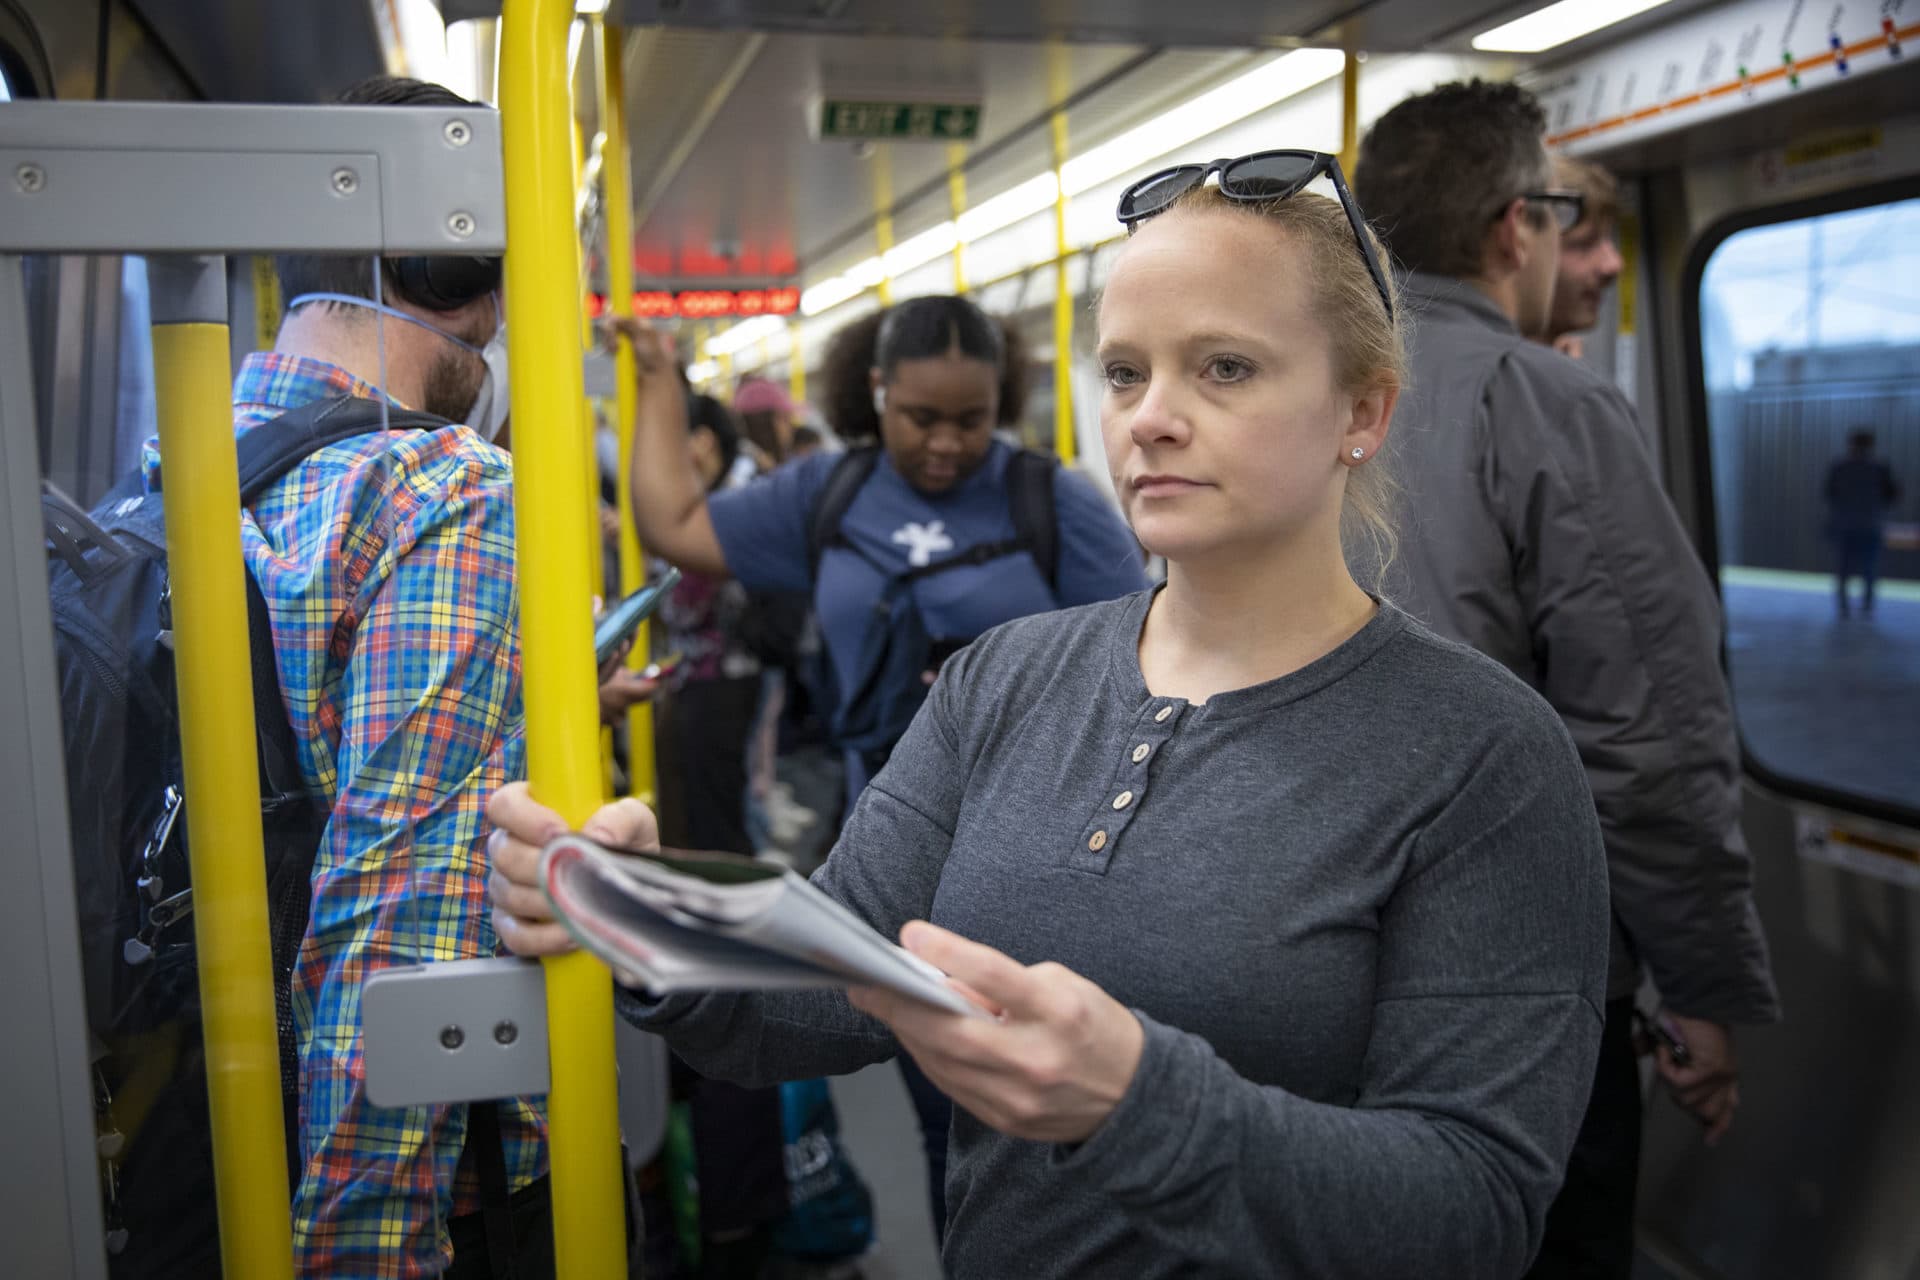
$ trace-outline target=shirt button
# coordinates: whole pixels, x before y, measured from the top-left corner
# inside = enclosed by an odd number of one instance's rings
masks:
[[[1162,708],[1155,716],[1155,722],[1165,722],[1173,713],[1173,707],[1169,706]]]
[[[1106,830],[1097,830],[1088,841],[1088,847],[1091,851],[1098,852],[1104,848],[1108,839]]]
[[[1134,793],[1130,790],[1121,792],[1113,801],[1111,806],[1116,810],[1121,810],[1127,807],[1134,799]]]
[[[1133,750],[1131,757],[1134,763],[1139,763],[1146,759],[1151,750],[1148,744],[1142,743]]]

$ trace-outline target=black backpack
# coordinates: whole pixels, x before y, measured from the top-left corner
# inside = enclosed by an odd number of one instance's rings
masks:
[[[868,628],[857,663],[858,676],[851,689],[833,690],[830,664],[822,658],[815,683],[823,704],[832,708],[828,733],[837,746],[860,753],[871,777],[880,768],[926,698],[930,683],[925,677],[975,637],[932,637],[910,590],[915,582],[955,568],[1024,553],[1032,557],[1051,593],[1058,590],[1058,533],[1053,486],[1058,463],[1053,456],[1021,448],[1008,459],[1005,484],[1016,537],[966,548],[949,557],[890,576]],[[852,548],[841,527],[848,510],[879,461],[879,445],[850,450],[833,467],[809,511],[807,536],[810,576],[817,580],[821,556],[828,547]]]
[[[74,864],[111,1272],[115,1277],[217,1277],[220,1264],[187,855],[191,819],[185,806],[171,635],[171,596],[161,498],[142,494],[137,475],[124,482],[89,514],[48,485],[43,500]],[[278,680],[266,602],[249,572],[246,585],[273,971],[291,1186],[298,1175],[298,1081],[289,983],[308,919],[311,867],[329,809],[304,783]],[[431,430],[448,424],[433,415],[383,410],[378,402],[345,397],[313,403],[248,431],[238,442],[241,504],[246,506],[321,447],[386,428]]]

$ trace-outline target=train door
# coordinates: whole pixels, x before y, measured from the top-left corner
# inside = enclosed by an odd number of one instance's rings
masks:
[[[1616,144],[1569,148],[1601,160],[1632,179],[1642,266],[1608,347],[1615,371],[1656,430],[1674,500],[1722,591],[1726,660],[1749,781],[1744,824],[1786,1018],[1777,1026],[1740,1030],[1742,1104],[1733,1130],[1716,1149],[1702,1143],[1698,1125],[1660,1097],[1648,1106],[1639,1209],[1640,1277],[1910,1277],[1920,1275],[1920,1219],[1911,1210],[1911,1189],[1920,1178],[1920,1103],[1909,1083],[1920,1066],[1920,121],[1907,114],[1916,77],[1893,36],[1863,52],[1835,35],[1858,65],[1879,58],[1880,78],[1846,83],[1847,56],[1785,62],[1777,97],[1748,90],[1748,100],[1709,124],[1685,125],[1686,101],[1625,117],[1649,123]],[[1716,51],[1785,39],[1800,6],[1733,5],[1664,34],[1662,45],[1615,51],[1606,71],[1672,85],[1660,64],[1699,52],[1705,73]],[[1592,66],[1581,89],[1599,100]]]
[[[1920,1277],[1920,1222],[1911,1209],[1920,1176],[1920,1102],[1909,1084],[1920,1065],[1920,131],[1911,5],[1813,7],[1781,0],[1734,0],[1697,9],[1598,53],[1529,75],[1548,108],[1554,146],[1607,165],[1626,180],[1625,257],[1614,322],[1588,349],[1636,400],[1675,501],[1722,593],[1728,672],[1749,783],[1743,820],[1785,1015],[1777,1026],[1739,1030],[1742,1105],[1727,1139],[1708,1149],[1695,1122],[1660,1096],[1648,1105],[1639,1204],[1640,1279]],[[1862,578],[1875,577],[1870,611]]]

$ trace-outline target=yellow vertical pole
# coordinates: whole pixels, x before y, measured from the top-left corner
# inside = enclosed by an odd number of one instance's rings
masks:
[[[230,358],[224,262],[218,258],[154,259],[150,263],[158,433],[165,469],[164,493],[186,800],[193,833],[190,858],[223,1272],[227,1275],[292,1280],[292,1238],[254,729],[255,712],[250,681],[231,676],[250,667],[237,463],[230,399]]]
[[[576,223],[575,254],[579,326],[583,358],[591,353],[594,337],[586,300],[591,292],[589,222],[581,215],[590,205],[593,164],[590,157],[596,145],[604,147],[603,134],[589,143],[576,113],[571,131]],[[586,441],[583,499],[586,509],[595,514],[588,531],[586,552],[592,595],[610,604],[605,565],[603,533],[598,516],[600,505],[600,484],[594,408],[589,398],[582,398],[581,429]],[[576,43],[570,30],[571,57],[570,84],[580,58],[591,56],[597,63],[600,46],[601,21],[597,15],[581,20],[585,25]],[[614,739],[611,727],[602,723],[598,729],[603,796],[613,799]]]
[[[255,350],[270,351],[274,348],[284,308],[282,295],[273,257],[263,254],[251,257],[255,321]]]
[[[947,147],[948,181],[951,215],[956,224],[968,206],[964,169],[966,149],[962,143],[952,143]],[[952,257],[954,292],[957,296],[966,294],[969,288],[965,266],[965,247],[956,233]]]
[[[623,29],[610,23],[602,25],[600,60],[600,117],[606,140],[602,152],[603,203],[605,210],[607,278],[610,311],[615,315],[631,316],[634,287],[631,177],[624,90]],[[629,793],[652,805],[657,784],[653,712],[650,704],[640,703],[628,710]],[[615,429],[619,447],[619,477],[629,476],[637,396],[635,357],[629,342],[622,338],[615,351],[616,412]],[[620,509],[620,569],[623,595],[644,586],[646,571],[644,553],[637,536],[629,484],[622,480],[616,486]],[[642,624],[627,663],[638,670],[650,661],[649,626]]]
[[[883,306],[891,306],[893,299],[891,276],[885,269],[885,257],[894,246],[892,211],[893,204],[890,143],[882,142],[877,144],[873,160],[876,253],[882,264],[882,275],[877,286],[878,297]]]
[[[529,774],[534,795],[577,828],[601,802],[588,572],[581,553],[591,512],[578,502],[582,435],[566,427],[579,420],[583,395],[576,334],[578,298],[573,282],[577,236],[573,218],[567,42],[573,0],[505,0],[501,26],[500,90],[508,243],[505,265],[513,415],[520,424],[514,459],[517,557]],[[557,1275],[567,1280],[615,1280],[625,1274],[624,1220],[613,1043],[612,987],[607,968],[582,952],[545,960],[552,1079],[548,1100]]]
[[[789,320],[787,328],[789,340],[789,396],[796,407],[803,405],[806,399],[806,372],[800,338],[800,327],[796,321]]]
[[[1056,182],[1055,220],[1056,240],[1054,328],[1055,452],[1063,463],[1072,463],[1077,455],[1071,377],[1073,330],[1073,302],[1069,281],[1069,247],[1066,228],[1067,198],[1063,184]],[[1067,158],[1068,124],[1065,109],[1059,106],[1069,93],[1070,67],[1065,47],[1055,43],[1049,50],[1053,110],[1051,119],[1053,163],[1056,181]]]
[[[1338,159],[1350,182],[1356,166],[1359,134],[1358,119],[1358,90],[1360,59],[1355,49],[1349,46],[1345,50],[1341,81],[1342,107],[1342,140]]]

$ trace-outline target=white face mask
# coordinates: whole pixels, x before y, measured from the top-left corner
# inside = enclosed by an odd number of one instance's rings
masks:
[[[311,301],[327,301],[364,308],[423,328],[464,349],[481,357],[486,368],[475,401],[466,414],[466,424],[485,440],[495,441],[503,428],[509,413],[507,344],[504,317],[500,309],[498,294],[493,297],[498,322],[495,332],[483,347],[478,347],[424,320],[368,299],[337,293],[308,293],[295,298],[287,305],[290,310]]]
[[[482,382],[474,403],[466,415],[467,424],[484,439],[490,442],[497,440],[509,414],[510,404],[508,385],[508,355],[505,323],[503,318],[494,334],[479,352],[486,366]]]

